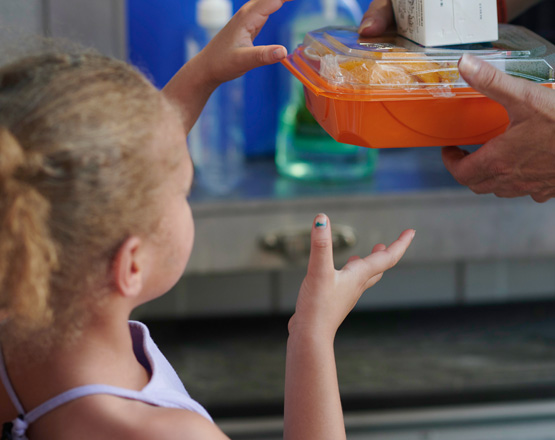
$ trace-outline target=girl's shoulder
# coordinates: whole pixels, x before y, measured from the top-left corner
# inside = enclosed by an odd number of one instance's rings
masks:
[[[200,439],[207,440],[229,440],[216,424],[199,414],[188,410],[151,407],[144,408],[143,418],[139,413],[127,420],[125,428],[126,432],[122,432],[121,438],[127,438],[137,440],[150,440],[154,439],[165,440],[196,440]]]
[[[55,438],[62,440],[66,439],[95,440],[99,438],[123,438],[131,440],[187,440],[191,439],[224,440],[228,438],[214,423],[198,413],[188,410],[157,407],[142,402],[105,395],[96,395],[83,398],[71,403],[62,411],[56,411],[42,420],[37,421],[30,438],[39,440]]]

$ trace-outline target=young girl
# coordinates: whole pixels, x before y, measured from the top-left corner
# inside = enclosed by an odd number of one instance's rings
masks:
[[[281,60],[286,54],[282,46],[253,47],[252,41],[271,13],[281,7],[282,0],[253,0],[246,4],[206,49],[182,68],[162,92],[155,89],[143,76],[124,63],[91,52],[49,53],[25,58],[0,68],[0,421],[3,425],[3,439],[197,439],[214,440],[226,438],[203,408],[188,395],[175,372],[157,348],[144,325],[128,321],[132,309],[167,292],[182,275],[193,246],[194,226],[187,198],[194,172],[186,146],[186,136],[209,95],[222,82],[238,76],[252,68]],[[289,439],[345,439],[332,342],[337,329],[363,292],[379,280],[383,272],[397,263],[409,245],[415,232],[407,229],[390,247],[378,244],[367,258],[353,257],[340,271],[334,270],[329,219],[320,213],[313,222],[311,256],[294,315],[290,320],[286,367],[285,436]]]

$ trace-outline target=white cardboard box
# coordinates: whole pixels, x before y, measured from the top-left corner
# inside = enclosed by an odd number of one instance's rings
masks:
[[[393,0],[393,5],[397,26],[398,33],[424,46],[437,46],[494,41],[498,39],[497,0]]]

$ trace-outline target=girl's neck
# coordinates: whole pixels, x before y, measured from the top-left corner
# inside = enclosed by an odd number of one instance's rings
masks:
[[[11,382],[19,398],[26,410],[30,410],[52,397],[66,390],[79,386],[96,383],[140,390],[149,382],[148,374],[136,359],[129,327],[126,319],[115,320],[107,318],[96,320],[84,330],[80,339],[69,346],[56,347],[48,356],[33,362],[24,361],[17,357],[10,357],[9,348],[5,354],[6,364]]]

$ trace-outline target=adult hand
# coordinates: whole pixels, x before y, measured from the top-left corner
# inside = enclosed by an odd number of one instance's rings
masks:
[[[414,237],[414,230],[410,229],[403,232],[398,239],[389,246],[382,244],[375,245],[371,254],[363,258],[356,256],[350,258],[345,266],[340,271],[334,268],[331,227],[328,217],[320,213],[314,220],[311,237],[311,248],[307,274],[301,286],[296,305],[296,310],[289,324],[290,333],[300,332],[315,333],[324,337],[333,339],[338,328],[364,292],[379,281],[385,271],[395,266],[404,254]]]
[[[442,152],[443,162],[456,180],[478,194],[492,193],[500,197],[514,197],[530,195],[536,202],[544,202],[555,196],[555,90],[534,83],[527,80],[513,77],[503,73],[479,58],[464,54],[459,63],[460,73],[470,86],[504,106],[509,116],[510,122],[506,132],[492,139],[471,154],[457,147],[443,147]]]
[[[389,27],[393,26],[395,22],[394,17],[391,0],[373,0],[363,17],[359,29],[359,34],[364,37],[374,37],[382,35]]]

